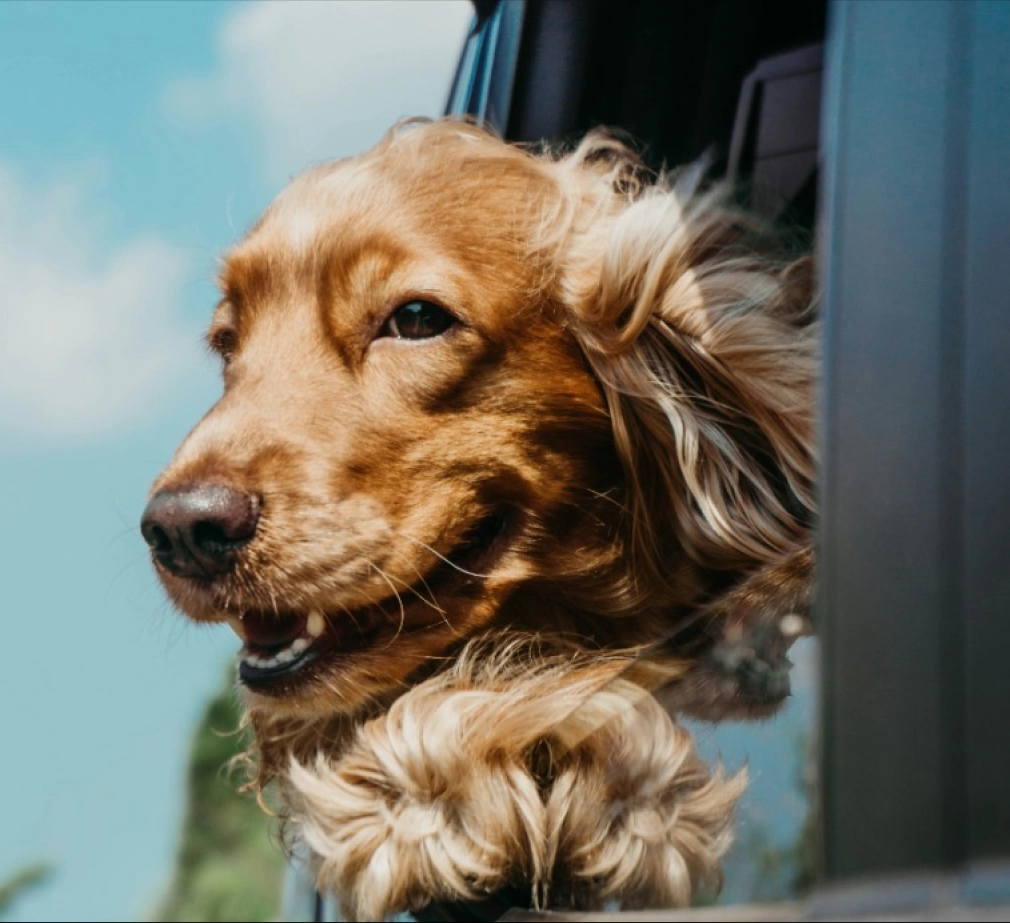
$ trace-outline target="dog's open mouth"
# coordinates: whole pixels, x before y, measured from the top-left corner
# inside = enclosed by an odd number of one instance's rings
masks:
[[[246,685],[258,689],[295,675],[314,662],[327,650],[349,653],[367,647],[370,639],[381,627],[375,618],[371,627],[361,623],[371,609],[338,618],[329,618],[320,610],[308,613],[251,611],[229,621],[244,642],[239,661],[239,676]]]
[[[345,658],[374,649],[383,643],[391,643],[397,635],[420,631],[447,618],[443,602],[481,579],[506,546],[511,518],[507,514],[499,512],[481,519],[464,537],[449,555],[439,557],[439,564],[415,583],[376,603],[359,609],[328,613],[318,609],[305,612],[249,610],[229,617],[228,621],[244,643],[239,656],[239,677],[244,684],[255,691],[275,695],[293,691],[302,680],[310,679],[314,667],[338,657]]]

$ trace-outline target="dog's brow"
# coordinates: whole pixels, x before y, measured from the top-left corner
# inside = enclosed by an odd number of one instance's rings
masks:
[[[233,326],[237,323],[238,307],[236,301],[225,295],[216,305],[211,318],[211,329],[224,326]]]
[[[410,258],[410,253],[404,246],[381,235],[370,235],[364,238],[352,241],[336,240],[324,251],[320,264],[328,267],[332,280],[341,286],[349,289],[357,286],[366,288],[386,277]]]
[[[241,311],[243,304],[250,299],[255,299],[269,290],[271,278],[271,268],[270,261],[256,253],[243,252],[229,256],[226,260],[219,275],[219,284],[224,300],[231,303],[237,312]]]

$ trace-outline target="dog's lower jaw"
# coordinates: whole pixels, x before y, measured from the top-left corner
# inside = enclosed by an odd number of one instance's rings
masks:
[[[316,750],[289,751],[278,778],[291,825],[313,854],[320,889],[335,894],[344,913],[351,919],[380,919],[400,910],[418,910],[432,902],[479,901],[506,887],[525,887],[531,905],[595,907],[616,898],[625,906],[684,906],[702,883],[719,881],[719,860],[729,844],[732,807],[745,785],[742,774],[730,779],[704,769],[688,732],[678,727],[649,694],[622,676],[629,662],[616,658],[541,658],[529,638],[523,647],[512,645],[507,655],[481,646],[469,646],[449,669],[413,687],[382,713],[352,729],[345,726],[338,742],[318,737]]]

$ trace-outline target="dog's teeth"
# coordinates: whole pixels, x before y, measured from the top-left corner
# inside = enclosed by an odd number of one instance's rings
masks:
[[[276,668],[291,663],[300,658],[303,653],[308,650],[325,629],[325,618],[321,612],[313,611],[308,615],[304,632],[286,647],[276,651],[270,656],[259,655],[245,648],[241,656],[242,662],[250,667],[262,670]],[[240,621],[235,618],[229,618],[229,622],[235,631],[245,640]]]
[[[306,626],[307,633],[313,638],[318,638],[323,632],[325,628],[325,620],[323,614],[318,611],[313,611],[308,616]]]
[[[301,654],[311,646],[312,640],[303,636],[298,638],[287,647],[279,651],[270,657],[262,656],[252,653],[246,653],[242,655],[242,661],[248,666],[259,669],[272,669],[292,662],[299,658]]]
[[[236,616],[228,616],[227,622],[241,640],[245,642],[247,639],[245,628],[240,618]]]

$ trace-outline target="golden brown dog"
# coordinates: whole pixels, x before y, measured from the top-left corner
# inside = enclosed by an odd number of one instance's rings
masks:
[[[285,809],[313,853],[321,885],[336,891],[347,913],[367,919],[440,900],[475,900],[508,886],[526,887],[534,903],[684,904],[700,881],[716,876],[740,782],[708,775],[685,733],[657,703],[706,717],[768,713],[784,697],[784,650],[809,604],[816,354],[807,265],[785,260],[770,234],[688,170],[675,181],[651,176],[625,147],[597,134],[566,156],[535,155],[459,122],[402,125],[363,156],[316,168],[293,181],[225,260],[208,343],[223,358],[225,391],[155,484],[142,527],[171,600],[197,622],[229,621],[244,641],[238,670],[257,743],[258,784],[278,780]]]

